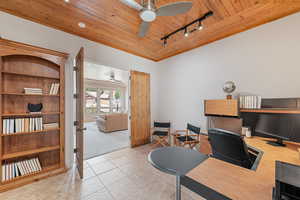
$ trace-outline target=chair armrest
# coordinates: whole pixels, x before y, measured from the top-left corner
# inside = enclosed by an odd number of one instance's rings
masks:
[[[196,134],[188,134],[190,135],[186,135],[189,136],[198,137],[200,135]]]
[[[187,133],[187,130],[177,130],[173,133],[178,133],[183,132]]]

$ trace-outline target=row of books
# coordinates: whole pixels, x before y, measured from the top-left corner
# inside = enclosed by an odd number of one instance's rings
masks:
[[[59,91],[59,83],[52,83],[51,85],[49,94],[52,95],[57,95]]]
[[[2,165],[2,182],[11,180],[20,176],[22,176],[38,172],[42,170],[42,168],[41,166],[38,158],[34,158],[26,160],[10,163],[9,163]]]
[[[240,96],[240,108],[253,109],[260,109],[261,107],[261,101],[262,97],[260,96]]]
[[[26,94],[41,94],[39,95],[43,94],[43,90],[40,88],[24,88],[25,95]]]
[[[40,131],[43,130],[43,118],[41,117],[37,117],[33,118],[21,118],[7,119],[3,119],[2,128],[3,128],[2,133],[5,134],[10,134],[26,132]]]
[[[43,94],[43,90],[40,88],[24,88],[24,93],[27,94],[34,94],[41,95]],[[57,95],[59,91],[59,88],[60,84],[58,83],[52,83],[50,87],[50,89],[49,94],[52,95]]]
[[[44,129],[47,129],[45,130],[50,129],[54,129],[59,128],[59,123],[46,123],[48,124],[44,124]]]

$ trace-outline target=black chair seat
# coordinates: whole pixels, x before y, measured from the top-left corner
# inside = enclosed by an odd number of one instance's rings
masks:
[[[153,135],[158,136],[167,136],[168,135],[168,131],[155,131],[154,130]]]
[[[197,141],[195,139],[190,136],[181,136],[177,137],[178,140],[182,142],[193,141]]]

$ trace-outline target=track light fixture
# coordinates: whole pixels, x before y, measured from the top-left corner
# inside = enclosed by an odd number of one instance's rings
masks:
[[[199,31],[203,29],[203,26],[200,20],[197,28],[198,31],[199,29]]]
[[[184,32],[184,36],[187,37],[189,36],[189,31],[188,33],[187,28],[185,28]]]
[[[203,29],[202,21],[203,21],[208,17],[212,16],[213,14],[213,12],[211,11],[209,11],[201,17],[180,28],[168,34],[161,38],[161,41],[162,39],[164,45],[162,46],[166,46],[167,42],[168,39],[173,35],[178,33],[179,32],[184,31],[184,36],[187,37],[189,36],[189,34],[194,32],[195,31],[199,30],[199,31]],[[188,30],[189,27],[195,24],[196,23],[198,23],[198,26],[195,28],[189,31]]]
[[[164,47],[167,46],[167,38],[165,38],[163,44]]]

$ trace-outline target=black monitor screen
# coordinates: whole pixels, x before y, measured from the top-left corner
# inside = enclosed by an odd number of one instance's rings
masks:
[[[282,115],[264,114],[260,114],[256,125],[255,132],[268,136],[272,137],[279,138],[286,140],[290,140],[289,139],[291,132],[291,122],[289,118]]]

